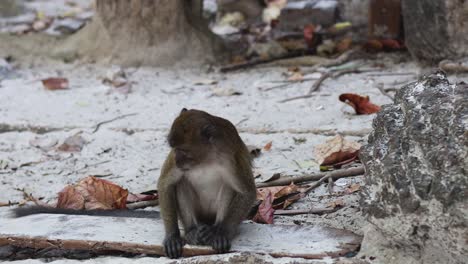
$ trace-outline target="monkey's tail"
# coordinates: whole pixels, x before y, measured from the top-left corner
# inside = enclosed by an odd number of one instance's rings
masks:
[[[103,216],[110,217],[116,217],[139,218],[160,218],[160,213],[156,211],[132,210],[121,209],[109,210],[96,209],[94,210],[82,210],[66,209],[50,207],[40,206],[25,206],[12,209],[12,216],[17,218],[36,214],[53,214],[76,215]]]

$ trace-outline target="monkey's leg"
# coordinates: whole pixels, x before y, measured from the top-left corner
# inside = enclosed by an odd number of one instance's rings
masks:
[[[220,202],[216,218],[215,225],[209,230],[202,234],[204,237],[204,241],[208,241],[215,251],[219,253],[224,253],[229,251],[231,247],[231,242],[237,233],[238,226],[246,217],[252,205],[254,197],[250,195],[236,192],[230,188],[226,187],[220,193],[220,197],[218,198]]]
[[[177,220],[178,216],[177,214],[177,210],[176,189],[174,185],[166,184],[165,185],[162,179],[158,185],[161,214],[163,220],[166,233],[163,243],[165,252],[168,257],[173,258],[177,258],[181,256],[183,247],[185,243],[183,239],[181,238]]]
[[[186,182],[181,182],[177,188],[177,197],[178,203],[179,213],[185,232],[185,237],[184,237],[188,244],[195,245],[208,245],[202,238],[200,234],[204,232],[209,226],[201,223],[198,219],[197,211],[200,211],[200,205],[199,207],[198,197],[191,185]]]

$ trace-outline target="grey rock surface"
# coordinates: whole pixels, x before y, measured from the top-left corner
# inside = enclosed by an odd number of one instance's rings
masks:
[[[368,143],[362,150],[361,158],[366,168],[366,179],[367,189],[362,198],[364,209],[371,224],[366,233],[361,255],[378,254],[379,263],[402,263],[397,259],[405,259],[404,263],[465,263],[468,258],[468,205],[467,201],[468,187],[468,178],[466,174],[468,167],[467,155],[468,151],[468,84],[450,84],[444,73],[439,71],[423,77],[418,81],[410,84],[400,90],[396,95],[394,104],[384,106],[373,122],[373,131],[369,137]]]
[[[455,58],[468,55],[468,1],[462,1],[444,0],[424,1],[402,0],[402,11],[405,33],[405,42],[408,49],[414,57],[425,60],[438,61],[449,58]]]

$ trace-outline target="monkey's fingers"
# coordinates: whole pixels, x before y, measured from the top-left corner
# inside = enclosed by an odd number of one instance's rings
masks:
[[[212,242],[212,248],[218,253],[224,253],[229,252],[229,251],[231,247],[231,243],[229,239],[226,236],[217,234],[219,235],[215,235]]]
[[[197,230],[197,236],[198,240],[201,245],[211,245],[216,232],[215,228],[213,226],[205,225],[200,225]]]
[[[178,258],[182,256],[183,247],[185,243],[185,241],[179,236],[172,236],[167,238],[166,238],[163,243],[164,244],[164,248],[166,255],[170,258]]]

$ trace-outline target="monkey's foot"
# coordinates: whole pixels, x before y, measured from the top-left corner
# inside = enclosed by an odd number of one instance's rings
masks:
[[[178,258],[182,256],[183,247],[185,243],[185,241],[177,234],[176,236],[175,234],[166,237],[163,242],[164,250],[167,257],[172,258]]]
[[[186,233],[185,238],[188,244],[195,245],[211,245],[212,240],[215,234],[214,229],[213,227],[208,225],[203,224],[198,226],[191,229]]]
[[[231,242],[225,235],[219,234],[217,234],[213,237],[211,245],[214,250],[218,253],[224,253],[229,252],[229,251],[231,247]]]

